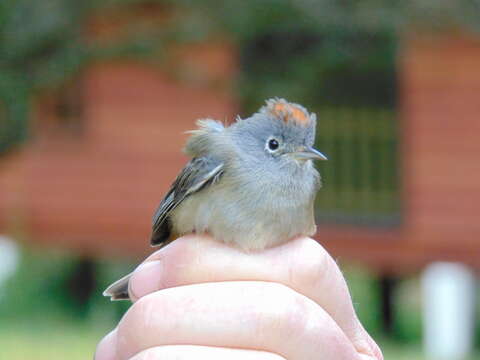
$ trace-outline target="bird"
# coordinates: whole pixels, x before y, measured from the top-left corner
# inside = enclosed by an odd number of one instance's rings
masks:
[[[313,160],[327,160],[326,156],[314,148],[317,116],[300,105],[281,98],[272,98],[250,117],[243,119],[239,117],[229,126],[212,119],[201,119],[197,121],[198,128],[191,131],[184,150],[191,159],[178,175],[153,215],[151,246],[164,246],[180,236],[191,233],[208,234],[216,240],[231,244],[247,252],[256,251],[282,244],[298,236],[311,236],[316,233],[314,206],[316,194],[322,185],[320,175],[313,164]],[[109,286],[103,294],[114,300],[129,300],[128,290],[129,274]]]

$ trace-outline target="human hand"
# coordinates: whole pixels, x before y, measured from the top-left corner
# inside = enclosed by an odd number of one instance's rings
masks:
[[[356,316],[345,280],[336,263],[320,244],[310,238],[298,238],[283,245],[258,252],[246,253],[206,237],[193,235],[180,238],[151,255],[135,270],[130,282],[130,297],[134,303],[114,330],[98,344],[95,360],[191,359],[294,360],[324,359],[377,360],[383,359],[380,349],[363,328]]]

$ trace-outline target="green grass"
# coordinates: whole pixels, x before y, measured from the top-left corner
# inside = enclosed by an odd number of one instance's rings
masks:
[[[382,349],[384,356],[385,360],[427,360],[427,357],[424,355],[420,345],[400,345],[395,343],[387,342],[382,342],[380,345]],[[478,360],[480,357],[480,352],[476,351],[470,357],[464,360]]]
[[[3,358],[13,360],[35,359],[38,360],[57,360],[64,359],[72,360],[89,359],[93,358],[96,344],[108,330],[105,326],[98,327],[81,325],[65,322],[53,322],[49,321],[48,323],[17,324],[7,323],[0,324],[0,347]]]

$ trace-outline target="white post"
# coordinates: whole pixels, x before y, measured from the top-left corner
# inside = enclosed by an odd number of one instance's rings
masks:
[[[466,266],[459,263],[437,262],[428,266],[422,273],[424,345],[427,357],[434,360],[458,360],[465,359],[471,353],[473,337],[475,312],[475,278],[473,272]]]
[[[1,289],[4,282],[13,274],[16,269],[18,265],[19,259],[19,251],[18,247],[15,242],[11,239],[5,236],[0,235],[0,297],[3,295]]]

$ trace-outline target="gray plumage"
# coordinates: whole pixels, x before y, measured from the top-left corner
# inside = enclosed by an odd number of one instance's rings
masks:
[[[229,127],[225,127],[219,122],[207,119],[197,121],[198,129],[192,131],[184,151],[193,158],[180,173],[156,211],[153,218],[152,245],[163,245],[184,234],[191,233],[208,233],[218,240],[234,244],[246,251],[257,250],[283,243],[297,236],[312,236],[316,231],[313,211],[315,195],[320,185],[320,177],[312,163],[312,159],[326,159],[323,155],[312,148],[315,137],[316,118],[314,114],[310,114],[300,105],[289,103],[281,99],[267,100],[267,105],[251,117],[245,120],[239,119]],[[128,275],[109,287],[104,294],[114,299],[128,299]]]

